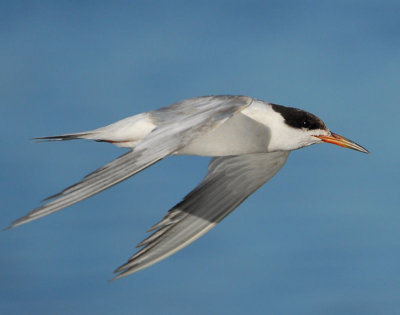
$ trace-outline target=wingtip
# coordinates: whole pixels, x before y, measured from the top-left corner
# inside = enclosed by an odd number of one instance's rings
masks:
[[[115,281],[123,277],[121,274],[119,274],[117,275],[112,278],[107,281],[110,282],[110,283]]]
[[[29,222],[34,221],[42,217],[44,215],[36,215],[34,214],[38,211],[37,210],[33,210],[24,216],[17,219],[12,222],[5,230],[12,229],[25,224]]]
[[[125,264],[123,265],[122,265],[114,270],[113,273],[116,274],[117,274],[123,271],[125,268],[124,269]]]
[[[10,225],[4,228],[3,227],[3,231],[6,231],[12,229],[21,225],[25,223],[26,222],[24,222],[19,221],[22,219],[18,219],[14,221],[10,224]]]
[[[118,276],[116,276],[110,279],[108,279],[108,281],[109,283],[113,282],[118,279]]]
[[[112,272],[115,274],[116,274],[113,278],[109,280],[111,282],[119,279],[126,276],[127,275],[126,273],[126,269],[121,267],[123,267],[123,265],[119,267]]]
[[[113,271],[114,274],[116,274],[111,280],[113,281],[119,279],[128,275],[134,273],[139,270],[136,270],[130,266],[129,267],[130,262],[128,260],[128,262],[120,266]]]
[[[2,229],[4,231],[6,231],[12,229],[14,227],[13,224],[10,225]]]

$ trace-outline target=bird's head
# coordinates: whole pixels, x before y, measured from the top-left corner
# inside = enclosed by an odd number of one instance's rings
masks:
[[[276,131],[272,138],[271,148],[275,150],[293,150],[317,143],[325,142],[335,144],[347,148],[366,153],[370,152],[356,143],[344,137],[332,132],[325,126],[324,122],[315,115],[299,109],[275,104],[271,104],[273,110],[281,116],[282,118],[275,128]]]

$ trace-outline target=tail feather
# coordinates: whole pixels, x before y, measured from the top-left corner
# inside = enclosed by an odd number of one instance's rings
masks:
[[[90,132],[83,132],[79,133],[75,133],[67,134],[52,136],[42,137],[38,137],[32,138],[33,141],[38,142],[57,141],[71,140],[80,139],[91,139],[90,135],[93,134]]]

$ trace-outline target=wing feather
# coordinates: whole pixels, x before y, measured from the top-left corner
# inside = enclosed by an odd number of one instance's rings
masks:
[[[214,158],[210,163],[207,174],[203,181],[178,204],[170,210],[160,222],[149,229],[155,232],[137,246],[144,247],[135,254],[123,265],[114,271],[119,274],[113,279],[119,278],[138,271],[151,265],[173,254],[189,244],[204,234],[222,220],[237,207],[251,194],[276,174],[284,164],[290,152],[274,152],[270,153],[264,153]]]
[[[132,150],[88,175],[81,181],[48,198],[53,200],[33,210],[23,217],[14,221],[8,228],[12,228],[37,219],[60,210],[85,199],[106,189],[130,177],[185,146],[201,134],[208,132],[251,103],[252,98],[243,96],[209,96],[186,100],[155,111],[149,112],[157,127],[152,131]]]

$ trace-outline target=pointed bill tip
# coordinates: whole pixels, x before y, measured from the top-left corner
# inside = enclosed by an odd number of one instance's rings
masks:
[[[325,136],[321,135],[319,136],[314,136],[322,140],[323,142],[330,143],[361,152],[368,154],[370,153],[368,150],[356,143],[344,137],[334,133],[330,133],[332,134],[329,136]]]

